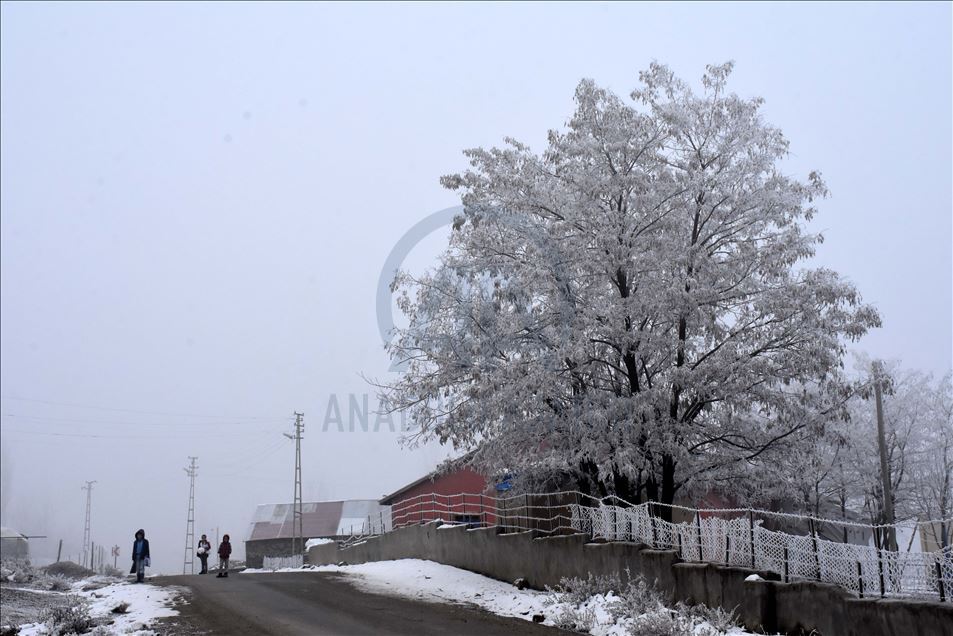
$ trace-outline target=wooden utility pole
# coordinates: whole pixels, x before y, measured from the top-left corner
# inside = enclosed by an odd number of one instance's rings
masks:
[[[891,525],[894,521],[892,486],[889,469],[886,445],[881,383],[883,375],[882,367],[879,361],[873,361],[872,369],[875,393],[878,441],[880,460],[883,497],[883,523],[890,526],[884,534],[885,540],[885,549],[897,552],[896,529]]]

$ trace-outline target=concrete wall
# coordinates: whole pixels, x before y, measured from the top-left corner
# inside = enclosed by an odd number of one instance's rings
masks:
[[[306,561],[313,564],[357,563],[404,558],[427,559],[477,572],[506,582],[524,577],[532,588],[558,585],[563,577],[616,574],[625,581],[627,570],[651,580],[670,602],[681,601],[736,610],[747,629],[800,634],[814,630],[824,636],[953,636],[953,604],[898,600],[859,599],[834,586],[812,582],[780,583],[776,574],[757,572],[765,581],[744,581],[754,571],[741,568],[681,562],[674,551],[655,550],[629,542],[592,543],[583,535],[541,537],[531,532],[500,534],[498,528],[467,529],[463,527],[438,529],[436,523],[402,528],[343,550],[336,543],[313,547],[307,552]]]
[[[292,538],[280,538],[278,539],[264,539],[245,542],[245,560],[247,568],[263,568],[263,559],[265,556],[276,557],[285,557],[292,556]],[[217,558],[217,554],[210,555]]]

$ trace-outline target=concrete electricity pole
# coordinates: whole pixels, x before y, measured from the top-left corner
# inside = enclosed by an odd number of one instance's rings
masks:
[[[86,485],[80,489],[87,491],[83,544],[83,561],[82,566],[87,567],[91,565],[90,542],[90,531],[91,527],[90,523],[91,509],[91,493],[93,484],[98,483],[95,481],[85,481]]]
[[[301,443],[303,428],[303,413],[295,413],[295,436],[285,433],[283,434],[290,439],[294,439],[296,443],[295,477],[293,517],[292,557],[304,552],[303,539],[303,516],[302,493],[301,464]],[[297,548],[300,543],[300,550]]]
[[[188,573],[187,568],[191,567],[191,573],[194,574],[194,503],[195,478],[197,473],[197,468],[196,463],[197,457],[189,456],[190,466],[184,469],[190,480],[190,488],[188,509],[185,552],[183,570],[183,574]]]
[[[883,372],[880,362],[875,360],[872,365],[875,393],[878,439],[883,495],[883,512],[884,516],[883,524],[894,524],[894,517],[892,487],[889,469],[885,436],[885,428],[882,399],[882,389],[881,385]],[[893,551],[898,551],[895,528],[889,526],[884,534],[885,540],[885,549]]]

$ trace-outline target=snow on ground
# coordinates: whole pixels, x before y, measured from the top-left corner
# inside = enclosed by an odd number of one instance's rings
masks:
[[[306,550],[310,548],[315,546],[328,544],[336,542],[332,539],[322,538],[312,538],[307,541],[305,545]]]
[[[404,559],[343,566],[319,566],[316,571],[340,572],[350,576],[357,587],[370,592],[401,596],[427,601],[446,601],[458,603],[472,603],[499,615],[531,619],[533,614],[543,613],[544,601],[549,594],[532,590],[519,590],[512,585],[465,570],[425,560]]]
[[[135,634],[141,635],[154,634],[148,627],[156,619],[178,615],[178,611],[170,608],[177,594],[172,590],[147,584],[136,584],[105,577],[93,577],[74,582],[71,592],[50,592],[56,594],[79,596],[88,608],[90,616],[97,620],[102,626],[93,632],[105,636]],[[41,636],[51,633],[50,626],[42,622],[21,625],[19,636]],[[113,613],[113,610],[124,603],[128,605],[124,613]]]
[[[595,636],[630,636],[634,617],[618,617],[619,597],[612,593],[594,595],[581,604],[563,602],[553,593],[524,589],[465,570],[425,560],[404,559],[342,566],[307,566],[295,569],[287,568],[280,570],[284,572],[303,571],[333,572],[347,575],[355,586],[367,592],[405,597],[428,602],[448,602],[474,605],[498,615],[529,620],[541,615],[545,625],[555,625],[568,614],[591,617],[587,632]],[[715,636],[724,634],[739,636],[750,633],[740,628],[731,628],[726,631],[717,630],[704,621],[694,625],[691,633],[697,636]],[[245,570],[246,574],[269,573],[273,570]]]
[[[177,594],[173,590],[148,584],[124,583],[113,584],[95,591],[82,593],[90,600],[90,614],[95,617],[107,616],[115,620],[109,629],[118,634],[134,633],[145,628],[157,619],[175,616],[180,613],[170,607]],[[112,614],[112,609],[125,601],[129,606],[126,614]]]

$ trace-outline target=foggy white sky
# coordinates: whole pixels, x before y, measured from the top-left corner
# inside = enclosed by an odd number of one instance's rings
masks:
[[[330,395],[337,394],[347,420],[347,395],[372,393],[358,374],[385,378],[388,366],[377,331],[374,294],[382,264],[397,239],[424,215],[459,203],[437,180],[466,166],[460,150],[513,136],[540,150],[548,128],[561,126],[571,114],[573,89],[586,76],[626,96],[654,58],[696,83],[707,63],[737,61],[731,87],[742,95],[765,97],[764,114],[792,140],[791,173],[821,169],[832,191],[815,224],[827,234],[816,261],[849,277],[881,311],[886,325],[859,345],[869,353],[940,374],[951,367],[951,7],[948,3],[851,5],[595,5],[24,4],[2,4],[0,127],[0,320],[2,456],[2,524],[51,538],[33,543],[34,552],[49,557],[62,537],[65,556],[77,554],[82,541],[85,480],[95,480],[92,535],[97,544],[120,545],[126,563],[134,530],[145,527],[159,571],[181,568],[188,492],[187,455],[199,455],[196,528],[231,533],[239,554],[255,503],[288,501],[292,495],[293,445],[285,439],[294,409],[305,413],[304,498],[375,498],[419,477],[447,453],[444,449],[399,450],[395,433],[321,431]],[[412,267],[430,265],[443,237],[436,234],[413,252]]]

